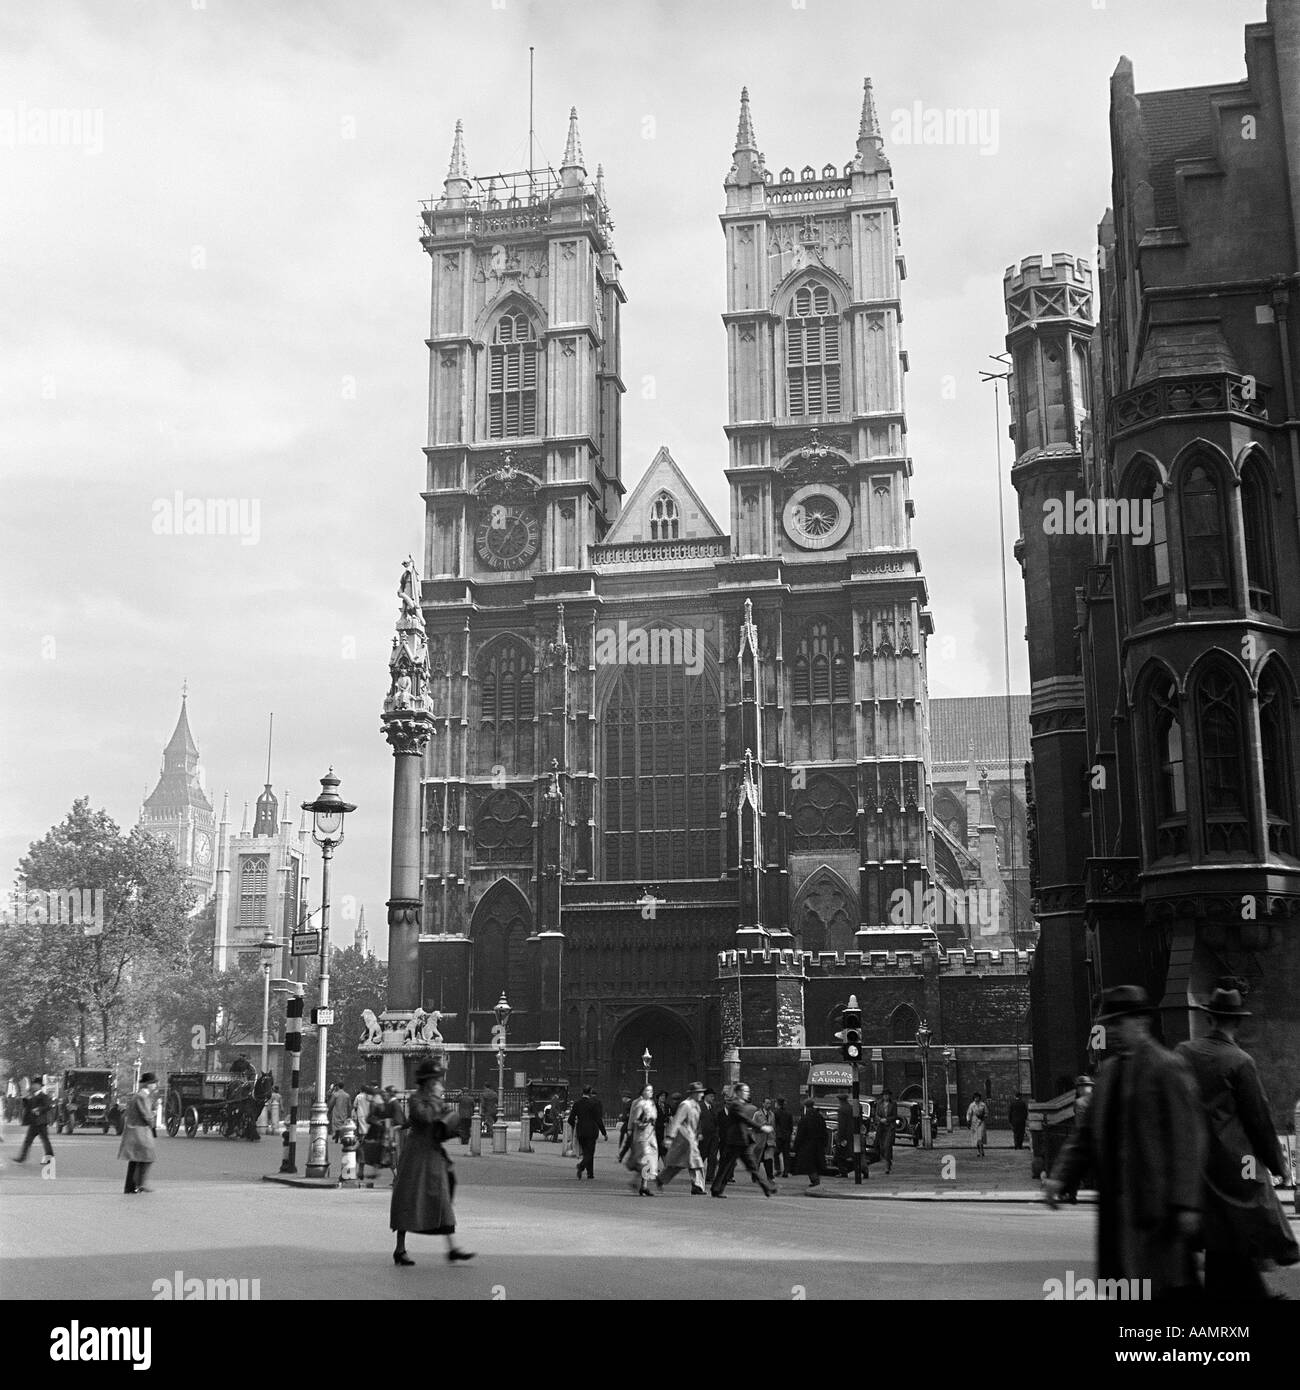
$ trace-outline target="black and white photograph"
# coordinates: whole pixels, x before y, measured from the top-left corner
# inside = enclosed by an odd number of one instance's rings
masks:
[[[310,1302],[883,1302],[867,1365],[963,1366],[978,1346],[1032,1375],[1035,1328],[1087,1370],[1132,1363],[1271,1364],[1300,1267],[1300,0],[11,0],[0,8],[0,419],[4,810],[0,827],[0,1298],[31,1306],[34,1358],[186,1374],[232,1325],[226,1307],[179,1315],[162,1304],[241,1302],[266,1373],[310,1366],[331,1334],[285,1317]]]

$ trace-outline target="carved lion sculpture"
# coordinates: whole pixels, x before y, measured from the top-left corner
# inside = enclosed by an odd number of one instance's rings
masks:
[[[358,1042],[378,1045],[382,1043],[382,1031],[378,1019],[373,1011],[368,1008],[362,1011],[362,1018],[365,1030]]]
[[[417,1008],[405,1029],[403,1041],[407,1043],[424,1042],[424,1032],[428,1014],[421,1008]]]

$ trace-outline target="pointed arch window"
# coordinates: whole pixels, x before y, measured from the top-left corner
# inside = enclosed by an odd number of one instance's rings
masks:
[[[791,689],[794,723],[794,756],[804,758],[831,757],[848,746],[851,732],[852,698],[852,665],[840,635],[827,621],[818,620],[811,623],[795,648],[791,665]]]
[[[496,766],[504,767],[508,776],[532,777],[533,773],[535,694],[532,653],[520,641],[494,643],[479,659],[477,670],[479,685],[479,728],[478,732],[479,770],[488,773]]]
[[[1277,668],[1278,658],[1274,658],[1267,664],[1259,684],[1259,709],[1264,790],[1268,827],[1268,843],[1270,852],[1294,855],[1294,806],[1293,802],[1294,768],[1291,729],[1291,701],[1288,683],[1278,676]]]
[[[799,290],[792,299],[785,321],[787,364],[788,413],[792,416],[819,416],[837,414],[841,411],[840,348],[840,320],[837,306],[828,289],[818,284],[811,284]]]
[[[1227,670],[1211,665],[1197,682],[1196,712],[1201,770],[1205,847],[1208,854],[1235,854],[1250,851],[1250,833],[1245,781],[1246,753],[1240,684]]]
[[[1256,459],[1252,457],[1246,461],[1241,474],[1241,503],[1246,556],[1248,601],[1251,608],[1274,611],[1274,596],[1276,585],[1274,574],[1271,514],[1268,504],[1268,487],[1264,470]]]
[[[691,675],[689,665],[679,662],[622,666],[604,713],[604,830],[605,876],[608,880],[696,878],[714,876],[721,868],[719,765],[721,756],[716,692],[705,674]]]
[[[1231,598],[1221,488],[1208,467],[1198,463],[1186,473],[1181,488],[1181,512],[1184,546],[1184,558],[1189,605],[1194,608],[1230,606]]]
[[[263,928],[268,925],[269,857],[264,855],[247,855],[240,858],[240,877],[238,919],[238,927]]]
[[[1142,476],[1133,492],[1133,498],[1150,511],[1151,527],[1148,544],[1138,544],[1135,536],[1130,535],[1128,543],[1133,563],[1137,620],[1169,613],[1172,608],[1172,600],[1165,490],[1154,469],[1148,469]]]
[[[498,321],[489,351],[488,415],[488,434],[493,440],[537,435],[537,393],[540,351],[534,326],[527,314],[518,310],[505,313]]]
[[[655,540],[679,540],[680,512],[676,499],[670,493],[663,491],[655,498],[650,508],[650,539]]]
[[[1156,858],[1184,855],[1187,851],[1187,811],[1184,733],[1179,694],[1172,679],[1162,676],[1152,683],[1150,737],[1154,756],[1152,760],[1154,827]]]

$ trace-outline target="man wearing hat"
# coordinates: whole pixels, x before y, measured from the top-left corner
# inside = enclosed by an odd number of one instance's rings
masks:
[[[663,1169],[655,1180],[660,1190],[684,1168],[690,1168],[692,1195],[704,1195],[705,1163],[701,1155],[698,1142],[701,1111],[700,1101],[705,1089],[701,1082],[691,1082],[687,1093],[665,1130],[665,1137],[668,1142]]]
[[[14,1161],[18,1163],[24,1162],[34,1141],[39,1137],[45,1156],[52,1157],[53,1151],[48,1135],[48,1126],[53,1106],[46,1091],[43,1077],[38,1076],[33,1079],[29,1094],[23,1101],[22,1118],[28,1129],[19,1152]]]
[[[1263,1259],[1286,1265],[1300,1263],[1300,1251],[1267,1174],[1282,1175],[1284,1164],[1269,1105],[1252,1058],[1235,1041],[1240,1021],[1251,1016],[1234,981],[1224,981],[1226,987],[1215,988],[1207,1003],[1192,1006],[1208,1015],[1210,1028],[1202,1036],[1181,1043],[1175,1051],[1190,1065],[1200,1092],[1206,1128],[1204,1237],[1205,1249],[1205,1289],[1208,1296],[1264,1300],[1270,1294],[1258,1268]]]
[[[577,1165],[577,1176],[580,1181],[585,1171],[590,1180],[594,1180],[594,1154],[597,1135],[607,1140],[608,1136],[604,1123],[602,1103],[595,1097],[592,1086],[585,1086],[580,1099],[574,1103],[571,1117],[574,1136],[580,1155]]]
[[[156,1073],[144,1072],[140,1077],[137,1091],[132,1097],[127,1108],[118,1157],[127,1161],[127,1170],[124,1189],[125,1196],[153,1191],[144,1184],[149,1168],[156,1159],[156,1138],[154,1096],[157,1086]]]
[[[1194,1081],[1187,1064],[1156,1041],[1149,1030],[1152,1008],[1145,990],[1133,984],[1104,990],[1096,1023],[1102,1027],[1107,1058],[1098,1073],[1093,1095],[1044,1188],[1047,1204],[1056,1208],[1063,1192],[1072,1191],[1090,1163],[1098,1176],[1098,1279],[1149,1280],[1152,1299],[1169,1298],[1194,1292],[1198,1286],[1194,1250],[1202,1204],[1203,1124]]]

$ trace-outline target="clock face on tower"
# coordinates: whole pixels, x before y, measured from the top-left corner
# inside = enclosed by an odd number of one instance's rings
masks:
[[[820,550],[836,545],[848,531],[853,517],[847,499],[835,488],[825,483],[815,483],[801,487],[790,496],[783,513],[784,527],[791,540],[803,549]]]
[[[481,561],[495,569],[523,569],[534,559],[540,547],[540,522],[532,508],[497,503],[486,506],[476,533],[476,551]]]
[[[198,831],[194,839],[194,860],[199,867],[205,868],[211,863],[212,853],[210,837],[204,831]]]

